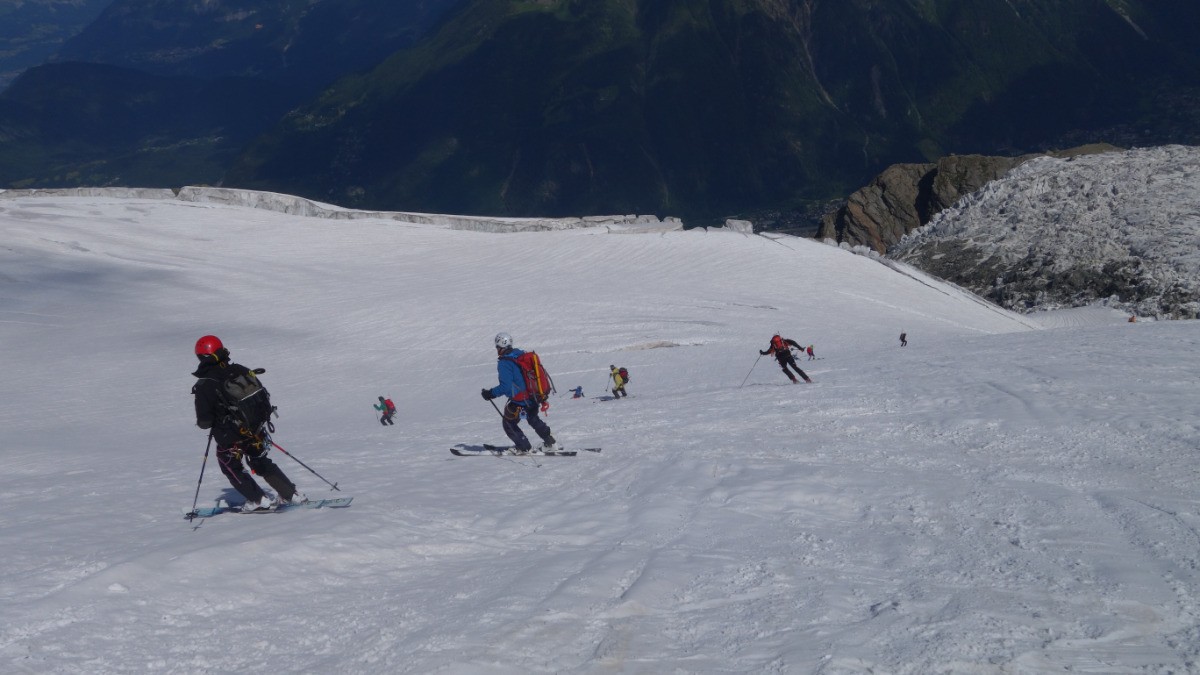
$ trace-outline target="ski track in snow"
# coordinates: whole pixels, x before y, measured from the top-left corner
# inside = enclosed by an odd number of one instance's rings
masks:
[[[56,198],[0,200],[0,338],[10,365],[0,388],[1,603],[0,668],[7,672],[816,673],[1193,672],[1200,668],[1200,504],[1196,492],[1198,327],[1195,322],[1124,324],[1121,315],[1076,312],[1062,317],[1016,317],[950,288],[827,245],[701,231],[609,236],[602,230],[493,234],[375,221],[333,222],[234,207],[114,199]],[[208,331],[221,335],[239,363],[261,367],[281,415],[275,440],[355,497],[353,507],[184,521],[203,458],[204,434],[192,425],[190,344]],[[455,442],[503,442],[498,417],[477,392],[496,381],[491,336],[502,329],[543,356],[561,392],[582,384],[586,398],[555,397],[547,420],[566,447],[604,446],[574,458],[453,458],[446,449]],[[815,347],[820,360],[799,363],[817,383],[789,385],[771,357],[755,358],[775,331]],[[633,399],[601,402],[610,362],[631,368]],[[278,452],[273,457],[310,497],[332,494],[318,478]],[[202,503],[232,495],[210,457],[199,495]],[[398,402],[397,426],[381,428],[369,407],[381,393]],[[531,250],[546,264],[531,282],[512,275]]]

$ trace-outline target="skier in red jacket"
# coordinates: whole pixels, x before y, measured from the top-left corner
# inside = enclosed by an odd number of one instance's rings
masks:
[[[807,383],[812,383],[812,381],[797,364],[790,348],[803,349],[800,345],[793,340],[782,338],[778,333],[772,337],[768,350],[760,351],[760,355],[774,355],[781,368],[793,383],[800,382],[789,370],[789,366],[794,369],[797,375]]]

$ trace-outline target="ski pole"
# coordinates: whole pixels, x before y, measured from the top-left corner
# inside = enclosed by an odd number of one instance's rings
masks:
[[[746,377],[743,381],[739,387],[740,388],[744,385],[747,380],[761,358],[762,354],[761,353],[752,366]]]
[[[273,439],[269,439],[270,444],[294,460],[322,480],[331,486],[333,490],[340,491],[336,483],[331,483],[326,479],[310,467],[305,464],[276,443],[275,443]]]
[[[196,516],[197,512],[196,509],[198,501],[198,493],[199,493],[206,465],[207,458],[210,450],[213,437],[212,431],[210,430],[202,464],[202,466],[197,486],[192,509],[187,515],[189,521]]]

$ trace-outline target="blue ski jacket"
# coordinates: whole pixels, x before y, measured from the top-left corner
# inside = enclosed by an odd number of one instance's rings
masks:
[[[499,384],[490,390],[493,397],[506,396],[511,399],[525,392],[525,379],[520,367],[516,362],[515,358],[524,354],[522,350],[513,348],[506,355],[498,357],[497,365]]]

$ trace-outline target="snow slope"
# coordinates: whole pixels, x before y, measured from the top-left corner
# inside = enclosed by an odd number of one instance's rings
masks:
[[[806,240],[711,231],[615,232],[602,228],[503,234],[381,219],[327,220],[223,204],[92,196],[0,199],[0,337],[7,372],[0,380],[0,671],[43,673],[686,673],[1185,672],[1200,669],[1200,516],[1196,488],[1198,325],[1194,322],[1092,324],[1049,330],[912,270]],[[216,332],[242,364],[261,367],[281,413],[276,441],[356,499],[351,508],[183,521],[196,490],[206,442],[191,410],[192,343]],[[451,443],[504,441],[496,412],[478,394],[496,379],[491,337],[502,329],[541,354],[561,390],[582,385],[587,399],[555,398],[547,420],[564,444],[605,447],[575,458],[452,458]],[[817,384],[792,386],[760,350],[775,330],[815,348],[819,361],[801,362]],[[274,457],[309,496],[331,495],[324,482],[284,455]],[[603,401],[608,364],[631,369],[630,399]],[[231,492],[210,459],[198,494],[204,503]],[[381,428],[370,406],[382,394],[398,402],[398,426]]]

